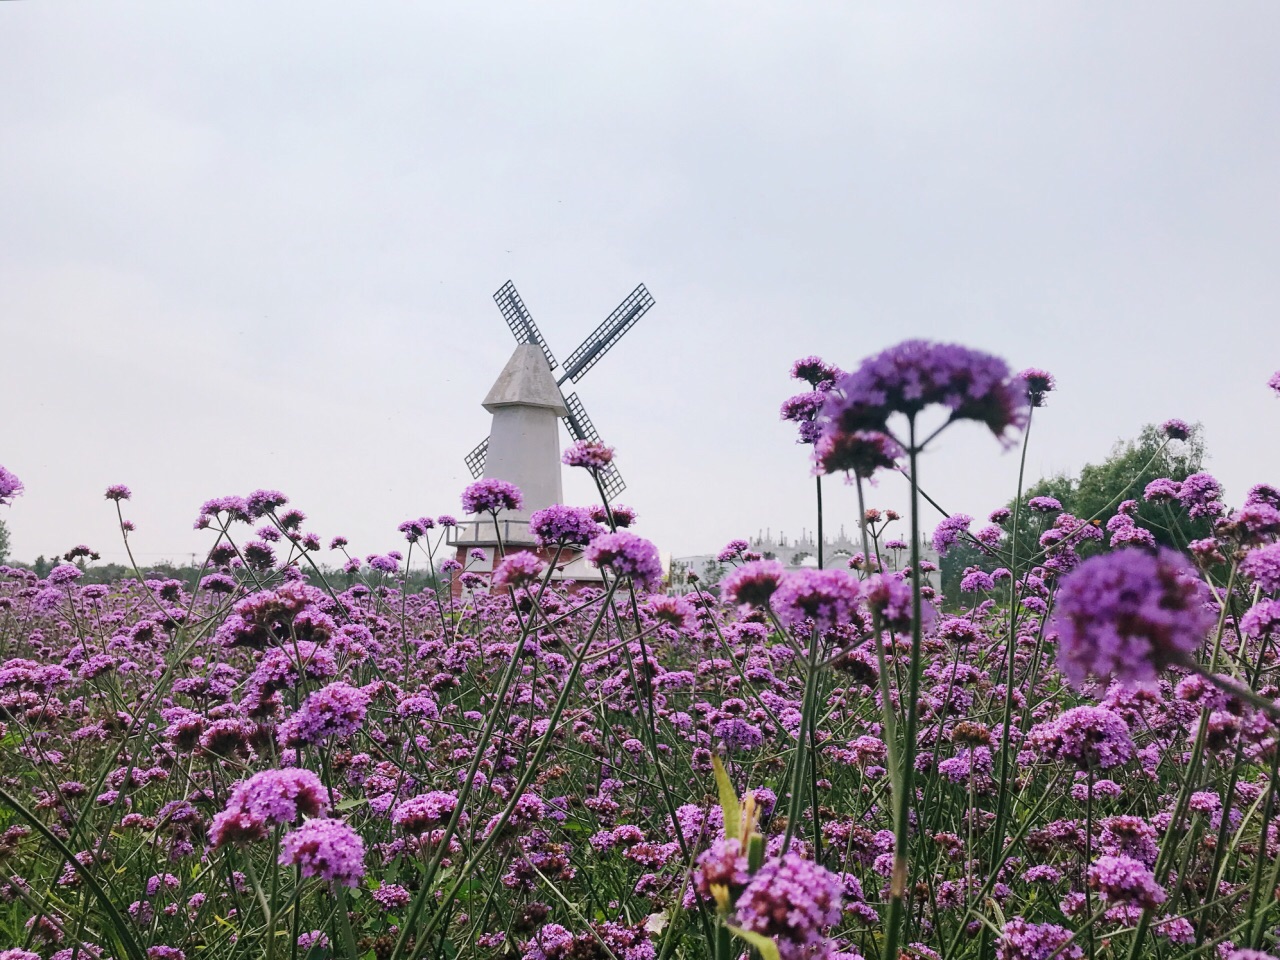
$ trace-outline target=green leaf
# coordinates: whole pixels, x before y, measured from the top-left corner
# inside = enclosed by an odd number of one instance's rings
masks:
[[[758,951],[763,960],[780,960],[780,955],[778,947],[772,939],[761,934],[731,925],[727,925],[729,930],[736,936]]]
[[[741,807],[728,774],[718,756],[713,755],[712,759],[723,815],[725,838],[739,837],[741,830]]]

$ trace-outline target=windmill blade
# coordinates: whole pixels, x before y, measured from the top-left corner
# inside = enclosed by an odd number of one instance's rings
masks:
[[[564,374],[558,382],[562,384],[566,379],[572,379],[575,383],[611,349],[618,341],[656,302],[642,282],[635,289],[569,357],[565,364]]]
[[[555,368],[558,363],[522,301],[512,282],[508,280],[494,295],[494,299],[515,338],[518,343],[533,343],[541,347],[551,368]]]
[[[568,412],[563,419],[572,437],[577,441],[600,442],[600,436],[589,417],[579,397],[574,393],[565,398],[565,405]],[[605,470],[601,471],[600,478],[606,499],[611,502],[625,489],[626,485],[615,465],[611,463]]]
[[[483,476],[489,445],[489,438],[488,436],[463,458],[474,479],[479,479]]]

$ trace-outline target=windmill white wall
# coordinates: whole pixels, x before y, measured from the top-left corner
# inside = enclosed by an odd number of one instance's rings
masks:
[[[542,350],[534,344],[520,344],[482,403],[493,416],[484,477],[505,480],[520,488],[524,499],[524,509],[503,514],[510,519],[527,520],[532,512],[563,501],[559,418],[567,412]]]

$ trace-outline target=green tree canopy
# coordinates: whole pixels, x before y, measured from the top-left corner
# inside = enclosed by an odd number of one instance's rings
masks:
[[[1136,438],[1117,442],[1103,462],[1086,464],[1076,476],[1061,474],[1041,479],[1025,491],[1018,513],[1017,556],[1024,559],[1039,553],[1039,538],[1056,514],[1034,513],[1026,504],[1034,497],[1053,497],[1061,503],[1064,511],[1086,521],[1096,521],[1103,526],[1116,514],[1118,505],[1129,499],[1138,500],[1137,523],[1150,530],[1160,543],[1182,548],[1188,540],[1209,535],[1208,521],[1191,521],[1178,514],[1175,527],[1170,525],[1170,514],[1163,506],[1142,500],[1144,489],[1152,480],[1167,478],[1179,481],[1202,470],[1206,454],[1201,425],[1196,424],[1186,440],[1168,440],[1160,427],[1147,424]],[[959,582],[964,570],[974,565],[990,570],[1005,563],[1001,559],[985,555],[971,545],[961,541],[941,559],[942,590],[949,598],[959,597]],[[1081,553],[1091,552],[1087,543]],[[1012,499],[1006,506],[1013,511]]]

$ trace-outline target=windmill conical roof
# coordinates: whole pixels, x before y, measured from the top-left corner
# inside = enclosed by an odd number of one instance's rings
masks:
[[[494,413],[496,408],[518,405],[548,408],[561,417],[567,413],[563,398],[549,367],[542,349],[535,344],[525,343],[519,345],[483,401],[484,409]]]

